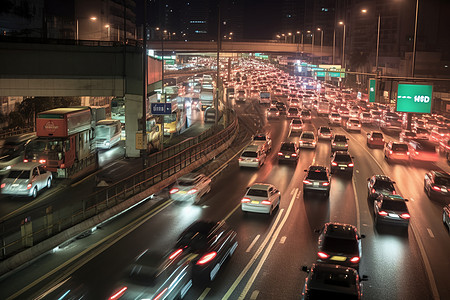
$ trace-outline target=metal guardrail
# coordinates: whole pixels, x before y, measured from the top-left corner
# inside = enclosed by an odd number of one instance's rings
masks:
[[[12,129],[1,131],[0,132],[0,139],[4,139],[11,136],[23,134],[28,133],[30,133],[34,131],[34,129],[31,125],[31,127],[27,127],[16,129]]]
[[[238,128],[238,122],[235,114],[233,122],[227,127],[216,134],[208,137],[207,131],[195,138],[189,139],[178,145],[173,146],[161,152],[155,153],[149,156],[150,166],[143,170],[112,185],[68,205],[61,198],[50,203],[34,208],[30,211],[16,215],[0,221],[0,260],[4,260],[77,224],[109,209],[169,177],[195,162],[222,145],[235,135]]]

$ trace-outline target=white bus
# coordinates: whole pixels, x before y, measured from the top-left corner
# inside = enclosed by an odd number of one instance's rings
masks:
[[[101,120],[96,123],[95,132],[95,144],[98,149],[109,149],[114,146],[120,141],[121,137],[121,122],[118,120],[108,119],[104,119],[106,120]]]

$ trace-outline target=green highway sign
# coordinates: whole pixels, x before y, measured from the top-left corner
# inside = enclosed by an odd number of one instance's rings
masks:
[[[369,102],[375,102],[376,96],[376,79],[369,79]]]
[[[398,84],[397,101],[397,111],[400,112],[431,113],[432,93],[432,85],[412,84],[400,83]]]
[[[340,73],[341,74],[342,73],[336,72],[328,72],[329,76],[332,77],[341,77]]]
[[[316,76],[319,77],[325,77],[325,72],[317,72],[316,70]]]

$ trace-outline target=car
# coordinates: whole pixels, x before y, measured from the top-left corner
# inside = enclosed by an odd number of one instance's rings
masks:
[[[448,139],[450,136],[450,129],[449,129],[446,127],[434,127],[431,131],[429,139],[432,141],[439,143],[442,140]]]
[[[433,142],[429,141],[421,140],[410,140],[408,144],[410,155],[410,159],[413,161],[422,161],[435,162],[439,159],[439,155],[437,151],[436,146]]]
[[[383,194],[384,195],[395,195],[398,193],[397,192],[394,186],[395,182],[391,180],[388,176],[384,175],[373,175],[372,177],[367,179],[368,183],[368,199],[374,199]]]
[[[264,164],[266,157],[266,152],[264,151],[260,145],[248,145],[241,154],[238,160],[239,166],[240,167],[248,167],[259,168]]]
[[[341,135],[337,134],[336,136],[335,134],[331,141],[331,150],[332,152],[337,151],[347,151],[348,149],[348,139],[345,135]]]
[[[325,192],[326,197],[330,196],[329,195],[330,189],[330,176],[329,171],[326,167],[317,165],[311,165],[309,168],[304,170],[306,174],[303,181],[303,191],[304,195],[310,191],[318,191]]]
[[[290,129],[291,133],[298,132],[302,132],[304,127],[304,124],[302,120],[298,118],[295,118],[291,120],[290,125]]]
[[[447,229],[450,229],[450,204],[447,204],[447,205],[443,207],[443,222]]]
[[[272,215],[274,210],[279,207],[281,200],[281,193],[274,185],[265,183],[255,183],[248,188],[246,193],[241,202],[241,210],[244,212],[265,213],[266,214]]]
[[[29,143],[37,138],[36,133],[26,133],[26,134],[11,136],[6,138],[3,144],[0,149],[0,176],[5,176],[10,171],[11,167],[18,163],[23,162],[25,149]]]
[[[313,263],[310,270],[306,266],[302,266],[302,271],[308,273],[302,292],[302,300],[320,300],[324,299],[349,300],[359,300],[362,296],[362,289],[361,282],[369,280],[365,274],[361,278],[356,269],[333,264],[317,263]]]
[[[362,254],[361,247],[361,238],[366,237],[363,235],[359,235],[356,227],[352,225],[333,222],[330,222],[325,224],[323,228],[319,230],[320,234],[318,241],[317,261],[319,262],[337,264],[353,268],[357,270],[359,269],[359,265]]]
[[[303,131],[299,139],[299,147],[301,148],[305,148],[314,149],[316,146],[316,138],[313,131]]]
[[[368,112],[363,112],[361,113],[360,113],[359,117],[361,124],[371,124],[373,123],[373,119],[370,113]]]
[[[415,133],[412,131],[406,130],[402,130],[399,135],[399,141],[402,142],[408,142],[413,139],[416,139],[417,137],[416,133]]]
[[[382,224],[396,225],[408,227],[410,221],[410,217],[409,211],[406,204],[407,199],[404,198],[398,195],[379,195],[374,202],[374,222],[377,227]]]
[[[331,165],[330,169],[332,174],[338,172],[343,172],[348,173],[351,175],[353,172],[354,164],[352,159],[354,158],[347,152],[345,151],[337,151],[332,155],[331,156]]]
[[[386,161],[393,160],[408,160],[410,156],[410,152],[409,149],[408,144],[407,144],[403,142],[398,142],[390,141],[385,145],[384,150],[384,157]]]
[[[342,119],[339,113],[330,113],[329,115],[329,119],[328,123],[331,125],[338,125],[340,124]]]
[[[440,197],[446,198],[450,197],[450,174],[444,171],[436,171],[432,170],[432,171],[426,173],[424,177],[424,189],[430,199]]]
[[[265,152],[270,152],[272,148],[272,141],[269,134],[267,133],[258,133],[254,135],[253,138],[252,144],[256,145],[260,145]]]
[[[300,107],[300,102],[298,98],[296,96],[295,98],[291,98],[289,101],[289,106],[292,107]]]
[[[9,173],[2,179],[0,187],[1,194],[12,196],[25,196],[33,198],[37,197],[39,191],[45,188],[51,188],[53,176],[51,172],[45,169],[44,165],[37,162],[20,162],[10,168]]]
[[[330,127],[324,126],[320,126],[318,130],[318,139],[325,139],[329,140],[331,139],[333,135]]]
[[[300,114],[300,118],[305,122],[311,122],[312,117],[311,112],[310,110],[304,110],[306,109],[302,110]]]
[[[345,125],[346,130],[351,131],[356,131],[361,132],[361,124],[359,120],[360,119],[354,118],[349,118]]]
[[[282,102],[278,101],[280,102],[277,102],[276,107],[279,111],[281,116],[282,115],[286,115],[287,111],[286,105]]]
[[[208,193],[211,189],[211,179],[203,174],[199,173],[189,173],[179,177],[169,192],[172,200],[185,202],[198,203],[203,196]]]
[[[430,131],[425,128],[421,127],[416,127],[411,130],[416,134],[416,140],[420,139],[423,140],[429,140],[430,135]]]
[[[276,107],[272,107],[267,109],[267,119],[279,119],[280,115],[280,112]]]
[[[296,107],[289,107],[289,109],[288,109],[286,114],[287,118],[298,118],[300,117],[300,113],[298,108]]]
[[[367,134],[367,142],[366,142],[368,147],[371,148],[375,147],[379,147],[383,148],[385,144],[385,141],[382,133],[378,131],[372,131],[368,133]]]
[[[292,162],[292,161],[296,163],[298,162],[299,154],[299,149],[296,142],[282,142],[280,149],[278,153],[278,162],[282,162],[287,161]]]

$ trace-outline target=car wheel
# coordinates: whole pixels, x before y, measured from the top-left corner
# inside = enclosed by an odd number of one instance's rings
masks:
[[[445,217],[445,213],[443,213],[443,223],[447,228],[446,218]]]
[[[269,216],[272,216],[273,214],[273,207],[272,205],[269,212]]]
[[[277,203],[278,209],[280,207],[281,197],[279,197],[278,204]]]
[[[37,187],[35,187],[32,192],[32,198],[36,198],[37,196]]]
[[[48,178],[47,183],[47,188],[50,189],[51,187],[51,178]]]

